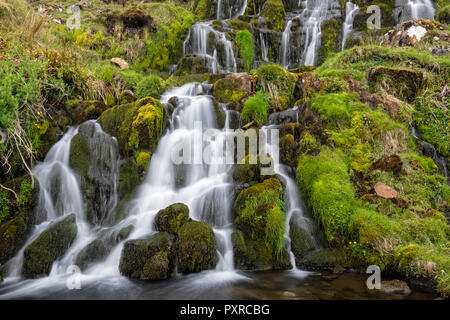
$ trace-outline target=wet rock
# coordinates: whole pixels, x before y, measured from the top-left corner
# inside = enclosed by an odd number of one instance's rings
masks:
[[[164,209],[159,211],[155,219],[155,226],[158,231],[165,232],[172,234],[178,234],[179,230],[184,224],[188,222],[189,218],[189,208],[185,204],[181,203],[175,203]]]
[[[382,198],[390,199],[395,198],[398,196],[398,192],[392,188],[385,184],[381,182],[378,182],[374,187],[374,189],[377,195]]]
[[[90,243],[84,248],[80,252],[77,256],[75,264],[82,270],[84,270],[92,263],[97,262],[101,260],[106,257],[108,251],[103,241],[98,239]]]
[[[278,125],[298,122],[298,107],[294,107],[294,108],[279,112],[276,112],[269,115],[268,120],[268,124],[271,125]]]
[[[128,69],[129,69],[129,65],[128,64],[124,59],[115,57],[110,60],[111,62],[119,66],[119,68],[123,70]]]
[[[185,223],[179,230],[178,235],[179,236],[178,243],[178,259],[180,271],[184,273],[193,273],[214,268],[216,264],[216,248],[215,237],[211,227],[204,223],[195,221]]]
[[[120,273],[125,276],[132,278],[144,280],[149,280],[166,279],[172,276],[174,272],[175,266],[176,253],[175,236],[165,233],[157,233],[147,238],[127,241],[124,245],[122,252],[119,268]]]
[[[381,286],[380,291],[390,294],[398,294],[406,296],[410,295],[411,291],[409,287],[406,282],[399,280],[392,280],[388,281],[381,281]]]
[[[64,255],[75,239],[77,232],[76,218],[75,214],[71,214],[62,220],[53,224],[46,230],[40,234],[38,238],[31,243],[24,251],[24,258],[22,274],[27,278],[38,278],[49,275],[50,273],[53,262]]]
[[[381,170],[389,172],[393,172],[395,175],[399,175],[401,173],[403,164],[401,158],[397,155],[390,155],[390,156],[382,158],[373,163],[370,167],[370,170]]]
[[[291,218],[290,227],[291,249],[296,259],[300,259],[307,253],[315,248],[315,244],[309,233],[303,228],[299,225],[300,221],[295,220]]]
[[[176,70],[175,74],[176,76],[180,76],[194,74],[201,74],[209,72],[208,66],[208,62],[207,58],[197,55],[187,55],[183,56],[178,64],[177,72]]]

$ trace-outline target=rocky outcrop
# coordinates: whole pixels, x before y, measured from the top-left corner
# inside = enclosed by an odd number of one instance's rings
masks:
[[[24,257],[22,275],[27,278],[38,278],[49,275],[50,273],[53,262],[64,255],[75,239],[77,232],[76,218],[75,214],[71,214],[62,220],[54,223],[46,230],[40,234],[38,238],[31,243],[24,251]]]

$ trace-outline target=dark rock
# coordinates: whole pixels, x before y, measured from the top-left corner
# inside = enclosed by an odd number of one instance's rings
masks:
[[[144,280],[149,280],[166,279],[173,276],[175,268],[176,251],[175,236],[165,233],[157,233],[147,238],[127,241],[124,245],[119,266],[120,273],[125,276],[132,278]]]
[[[383,292],[390,294],[398,294],[406,296],[410,295],[411,291],[409,287],[406,282],[399,280],[391,280],[389,281],[381,281],[381,286],[380,290]]]
[[[370,170],[381,170],[389,172],[393,172],[395,175],[399,175],[401,173],[403,164],[401,158],[397,155],[390,155],[390,156],[382,158],[373,163],[370,167]]]
[[[77,256],[75,264],[82,270],[85,270],[91,263],[99,261],[103,259],[107,255],[108,251],[103,241],[98,239],[90,243],[84,248],[80,252]]]
[[[24,258],[22,274],[27,278],[37,278],[50,275],[50,273],[53,262],[64,255],[75,239],[77,232],[76,218],[75,214],[71,214],[61,221],[54,223],[46,230],[40,234],[38,238],[31,243],[24,251]]]

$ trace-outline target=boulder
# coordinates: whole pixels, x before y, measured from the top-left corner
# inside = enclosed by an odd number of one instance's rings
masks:
[[[175,72],[175,76],[183,76],[193,74],[203,74],[209,72],[208,66],[208,62],[207,58],[202,56],[196,55],[186,55],[179,60],[177,71]]]
[[[315,244],[309,233],[302,227],[300,226],[298,221],[291,219],[290,226],[291,249],[296,259],[300,259],[307,253],[315,248]]]
[[[132,278],[143,280],[151,280],[166,279],[173,276],[175,268],[176,251],[175,236],[165,233],[157,233],[147,238],[127,241],[124,245],[121,256],[119,270],[122,275]]]
[[[108,251],[103,241],[99,239],[97,239],[88,244],[85,248],[83,248],[77,256],[75,264],[82,270],[85,270],[91,263],[99,261],[106,257]]]
[[[407,296],[411,293],[411,290],[406,282],[400,280],[394,279],[396,280],[385,281],[381,281],[381,286],[380,291],[390,294],[398,294],[402,295]]]
[[[24,259],[22,273],[25,278],[37,278],[50,275],[50,273],[53,262],[64,255],[75,239],[77,234],[76,215],[72,214],[60,221],[56,222],[51,225],[43,232],[29,245],[24,249]]]
[[[178,259],[180,271],[184,273],[193,273],[214,268],[216,264],[216,246],[214,234],[212,228],[205,223],[194,221],[185,223],[179,230],[178,235],[179,236],[178,243]]]
[[[231,74],[226,77],[215,82],[213,88],[213,95],[219,102],[224,103],[233,103],[240,102],[244,98],[248,96],[252,93],[253,83],[253,77],[247,75],[243,76],[238,76]]]
[[[382,198],[389,199],[397,198],[398,194],[398,192],[392,188],[385,184],[381,182],[378,182],[374,187],[374,189],[377,195]]]
[[[185,204],[181,203],[175,203],[166,208],[159,211],[155,219],[155,226],[158,231],[162,232],[166,232],[172,234],[178,234],[180,229],[184,224],[188,222],[189,218],[189,208]]]
[[[145,150],[153,153],[156,149],[159,140],[165,128],[166,120],[166,113],[164,108],[160,101],[151,97],[147,97],[132,103],[116,106],[105,111],[98,120],[104,131],[118,139],[119,147],[122,154],[131,156],[135,150]]]

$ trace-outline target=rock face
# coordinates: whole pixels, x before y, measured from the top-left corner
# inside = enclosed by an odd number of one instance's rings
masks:
[[[121,274],[133,278],[143,280],[149,280],[166,279],[174,273],[176,255],[175,236],[165,233],[157,233],[147,238],[127,241],[125,244],[122,253],[119,268]]]
[[[119,152],[117,142],[114,138],[102,131],[99,125],[94,122],[90,121],[82,124],[79,128],[79,133],[73,137],[70,152],[70,167],[79,174],[81,181],[81,188],[86,205],[88,219],[94,224],[108,224],[114,220],[112,214],[117,202],[117,195],[116,188],[119,171]]]
[[[75,264],[82,270],[86,269],[91,263],[99,261],[107,255],[108,251],[103,241],[98,239],[88,244],[77,256]]]
[[[165,232],[173,234],[178,234],[180,229],[184,224],[188,222],[189,218],[189,208],[184,204],[180,203],[176,203],[164,209],[159,211],[155,219],[155,226],[157,230],[161,232]]]
[[[178,68],[175,74],[175,75],[180,76],[192,74],[202,74],[210,72],[207,66],[209,61],[204,57],[197,55],[185,55],[180,61],[178,65]]]
[[[75,214],[71,214],[61,221],[57,222],[52,225],[45,231],[24,250],[24,260],[22,274],[27,278],[37,278],[50,275],[50,273],[53,262],[64,255],[64,254],[74,241],[77,234],[76,218]]]
[[[411,289],[409,287],[406,282],[399,280],[392,280],[390,281],[381,281],[381,286],[380,290],[383,292],[391,294],[398,294],[407,296],[411,293]]]
[[[379,197],[389,199],[397,198],[398,194],[398,192],[392,188],[385,184],[381,182],[378,182],[374,187],[376,193]]]
[[[179,231],[178,256],[180,271],[184,273],[193,273],[214,268],[216,264],[216,249],[214,233],[210,227],[204,223],[195,221],[184,223]]]

